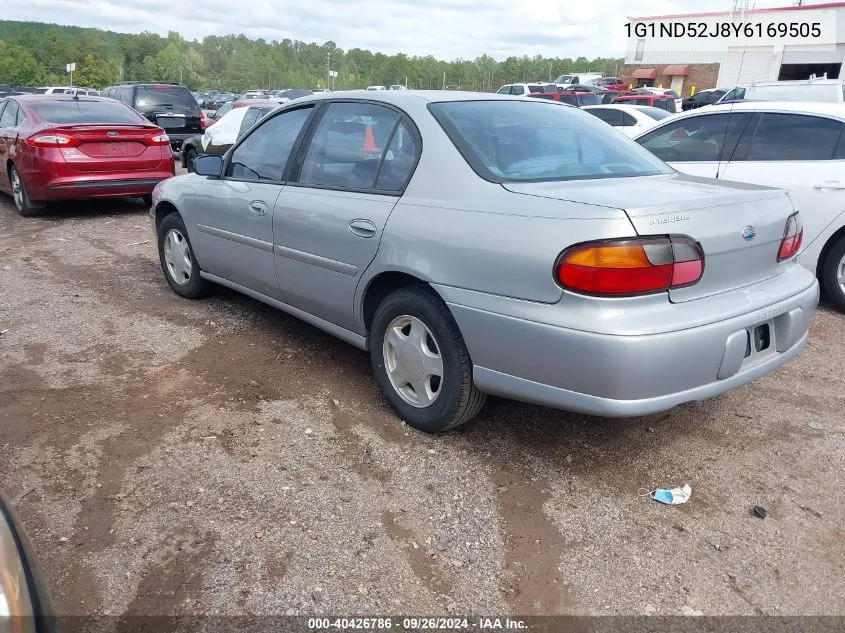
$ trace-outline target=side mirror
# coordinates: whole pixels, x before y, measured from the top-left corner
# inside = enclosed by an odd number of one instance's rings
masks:
[[[201,176],[220,178],[223,167],[223,159],[221,156],[213,155],[205,155],[197,157],[193,163],[194,173]]]
[[[29,541],[11,508],[4,498],[0,494],[0,630],[11,630],[56,632],[56,625],[51,601]],[[11,617],[11,629],[7,629],[5,621]]]

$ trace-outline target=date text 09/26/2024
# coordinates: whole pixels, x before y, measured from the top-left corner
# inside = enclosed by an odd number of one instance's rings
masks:
[[[380,631],[396,629],[401,631],[488,630],[527,630],[528,626],[525,621],[506,617],[476,617],[472,618],[458,617],[447,618],[439,617],[404,617],[400,618],[384,617],[318,618],[308,619],[308,628],[313,631],[352,630],[371,630]]]

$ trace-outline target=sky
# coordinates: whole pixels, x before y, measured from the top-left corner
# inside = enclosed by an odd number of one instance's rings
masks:
[[[342,49],[359,48],[391,54],[432,55],[440,59],[474,58],[485,53],[500,61],[511,55],[559,57],[624,57],[626,39],[624,27],[628,16],[662,15],[698,11],[731,10],[734,0],[533,0],[28,0],[24,2],[1,0],[3,19],[41,21],[134,33],[147,30],[164,35],[174,29],[189,41],[209,35],[244,34],[251,38],[271,40],[292,39],[323,44],[330,39]],[[758,8],[789,6],[793,0],[750,0]],[[810,0],[805,4],[818,4],[819,0]]]

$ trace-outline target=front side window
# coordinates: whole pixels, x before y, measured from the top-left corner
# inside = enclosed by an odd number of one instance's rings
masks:
[[[227,177],[238,179],[279,182],[282,178],[294,145],[312,110],[311,106],[283,113],[268,120],[256,129],[235,148],[228,166]]]
[[[834,156],[835,149],[845,127],[842,122],[819,117],[791,114],[764,113],[754,131],[743,160],[750,161],[782,161],[831,160]]]
[[[641,137],[637,140],[641,145],[666,162],[712,162],[729,159],[736,142],[737,134],[747,120],[747,116],[727,113],[690,117],[668,124]]]
[[[511,94],[514,95],[524,95],[525,91],[524,86],[520,85],[515,85],[511,86]]]
[[[546,181],[639,176],[669,173],[670,169],[655,157],[632,142],[627,142],[593,116],[573,108],[565,108],[543,101],[521,102],[479,101],[431,103],[430,110],[469,164],[481,177],[494,182]]]
[[[399,116],[396,111],[382,106],[365,103],[332,103],[328,107],[319,124],[309,145],[298,180],[299,184],[356,189],[373,189],[384,149],[390,141]]]

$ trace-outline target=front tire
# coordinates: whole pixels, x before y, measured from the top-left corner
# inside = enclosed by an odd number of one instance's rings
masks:
[[[14,163],[9,169],[9,177],[12,188],[12,192],[15,206],[19,214],[24,217],[30,217],[38,215],[44,206],[32,202],[27,193],[22,179]]]
[[[160,223],[157,234],[157,240],[161,266],[168,283],[174,292],[180,296],[190,299],[198,299],[206,297],[214,291],[214,285],[201,277],[201,270],[194,256],[185,225],[178,213],[170,212]]]
[[[461,333],[448,308],[439,296],[428,287],[420,285],[402,288],[387,296],[376,310],[371,331],[370,349],[372,365],[377,382],[394,410],[413,427],[429,433],[443,432],[469,421],[479,413],[487,396],[478,390],[472,380],[472,363]]]
[[[822,282],[828,296],[840,311],[845,312],[845,237],[841,237],[832,247],[828,252],[825,258],[822,269]]]

